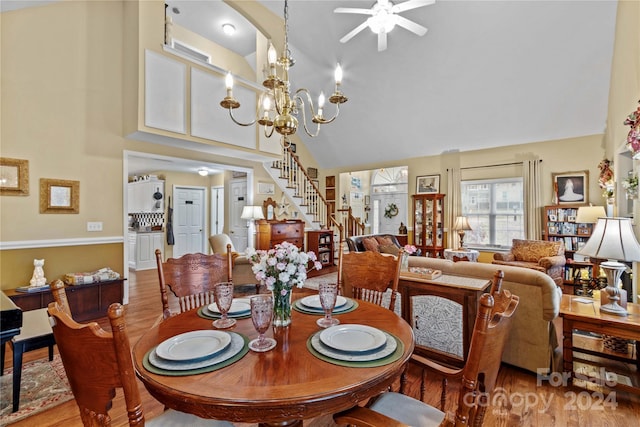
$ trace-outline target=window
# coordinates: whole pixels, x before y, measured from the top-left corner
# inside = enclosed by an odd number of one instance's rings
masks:
[[[509,178],[461,181],[462,215],[468,217],[472,230],[465,233],[465,244],[474,247],[510,247],[513,239],[524,239],[524,219],[523,179],[519,177]]]

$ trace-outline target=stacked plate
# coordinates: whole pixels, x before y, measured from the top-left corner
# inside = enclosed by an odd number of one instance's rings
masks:
[[[311,314],[324,314],[320,301],[319,295],[315,295],[307,296],[294,302],[294,307],[300,311]],[[353,299],[342,297],[344,296],[337,296],[336,304],[332,313],[334,314],[338,314],[350,311],[356,303]]]
[[[245,318],[251,316],[251,309],[249,300],[245,299],[234,299],[232,303],[231,307],[228,313],[228,317],[233,318]],[[203,316],[211,318],[220,318],[221,314],[216,304],[214,303],[207,306],[201,308]]]
[[[235,356],[242,351],[245,345],[245,339],[237,333],[214,330],[198,330],[181,334],[164,341],[149,353],[149,363],[158,368],[173,371],[183,371],[203,368],[222,363]]]
[[[313,349],[322,355],[336,360],[354,362],[364,362],[382,359],[394,353],[397,348],[397,340],[391,335],[378,329],[366,325],[354,324],[345,324],[331,327],[317,333],[311,337],[311,345]]]

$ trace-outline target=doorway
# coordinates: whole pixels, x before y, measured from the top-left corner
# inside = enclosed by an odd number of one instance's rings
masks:
[[[205,243],[206,241],[207,229],[205,221],[206,215],[206,191],[205,187],[179,186],[173,186],[174,204],[174,223],[173,227],[175,242],[173,249],[173,257],[176,258],[188,253],[206,253]]]

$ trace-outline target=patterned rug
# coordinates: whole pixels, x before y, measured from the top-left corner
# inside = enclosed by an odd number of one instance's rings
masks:
[[[20,404],[18,411],[12,414],[12,376],[14,370],[10,367],[5,369],[0,380],[0,426],[4,426],[39,412],[73,399],[73,395],[68,382],[60,356],[56,354],[51,362],[46,358],[28,362],[23,365],[21,385]]]
[[[337,282],[337,272],[332,272],[327,274],[306,279],[304,283],[304,288],[315,289],[317,290],[319,283],[326,282]]]

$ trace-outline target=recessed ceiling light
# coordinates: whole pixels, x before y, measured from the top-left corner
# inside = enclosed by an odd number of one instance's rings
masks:
[[[200,176],[207,176],[209,172],[207,172],[209,171],[205,169],[201,169],[197,171]]]
[[[229,23],[226,23],[222,25],[223,32],[227,35],[230,36],[234,34],[236,30],[235,26]]]

